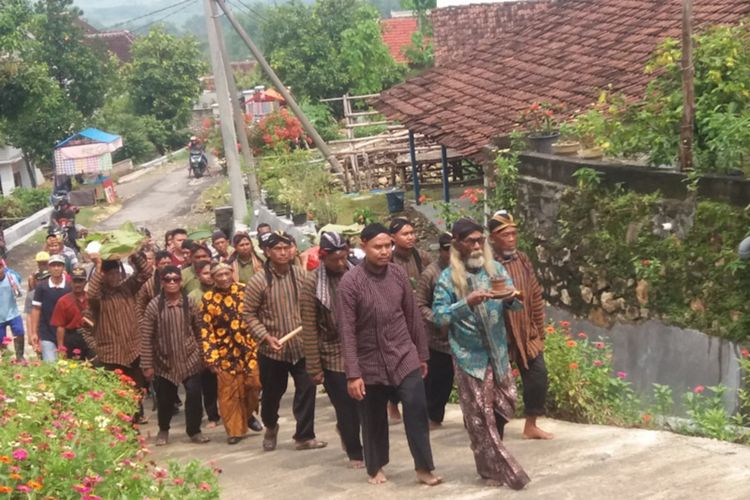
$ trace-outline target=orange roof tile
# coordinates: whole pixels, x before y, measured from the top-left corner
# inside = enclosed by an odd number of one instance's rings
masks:
[[[405,17],[401,18],[381,19],[382,38],[388,48],[391,55],[397,62],[404,63],[408,61],[403,54],[403,50],[411,43],[412,34],[416,32],[418,27],[416,17]]]

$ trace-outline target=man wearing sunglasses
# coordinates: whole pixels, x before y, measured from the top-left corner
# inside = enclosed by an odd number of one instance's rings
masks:
[[[449,327],[449,340],[456,368],[455,373],[460,403],[479,475],[491,486],[506,485],[513,489],[521,489],[531,480],[503,443],[504,426],[514,416],[516,396],[515,382],[509,365],[504,313],[508,309],[520,309],[522,306],[514,290],[512,281],[503,266],[494,260],[491,249],[483,234],[483,228],[473,220],[465,218],[457,221],[452,225],[453,246],[451,250],[450,267],[442,272],[434,293],[433,312],[436,325]]]
[[[201,444],[210,440],[201,433],[200,427],[202,416],[201,373],[203,369],[202,353],[197,340],[199,330],[196,305],[181,288],[182,283],[181,272],[176,266],[169,265],[160,272],[161,292],[147,306],[141,325],[141,364],[145,378],[153,381],[157,396],[159,432],[156,439],[156,445],[161,446],[168,443],[170,424],[177,399],[178,387],[181,383],[185,387],[186,397],[185,404],[186,430],[191,442]]]

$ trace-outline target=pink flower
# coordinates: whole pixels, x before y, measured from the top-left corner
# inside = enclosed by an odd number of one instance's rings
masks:
[[[694,393],[696,394],[700,394],[704,392],[705,391],[705,387],[701,385],[697,385],[693,390]]]
[[[104,396],[104,392],[100,391],[96,391],[90,390],[92,391],[88,391],[88,394],[91,398],[95,400],[99,400],[103,398]]]
[[[13,458],[19,461],[21,461],[25,460],[29,457],[29,453],[23,448],[18,448],[12,452],[12,454]]]
[[[79,355],[81,354],[81,350],[76,348],[77,349],[73,349],[73,354],[75,355]]]
[[[580,338],[585,339],[587,338],[587,334],[584,332],[580,332],[576,335]]]
[[[595,360],[593,363],[594,366],[599,367],[603,365],[603,362],[600,360]]]
[[[207,483],[205,482],[201,482],[199,485],[199,489],[206,491],[210,491],[211,490],[211,486]]]
[[[28,493],[32,491],[32,489],[30,486],[24,485],[18,485],[16,488],[17,490],[21,492]]]
[[[3,338],[2,344],[7,346],[8,345],[12,343],[12,341],[11,337],[7,336]]]
[[[177,485],[182,485],[184,484],[184,480],[181,478],[175,478],[173,482]]]
[[[597,349],[603,349],[605,348],[605,344],[602,342],[595,342],[594,345]]]
[[[83,484],[76,484],[71,488],[75,491],[82,494],[88,493],[92,490],[91,489],[90,487]]]
[[[623,371],[618,371],[617,373],[617,377],[621,379],[623,379],[627,378],[627,373]]]
[[[73,451],[67,450],[63,452],[62,453],[62,457],[66,459],[72,459],[76,457],[76,455]]]

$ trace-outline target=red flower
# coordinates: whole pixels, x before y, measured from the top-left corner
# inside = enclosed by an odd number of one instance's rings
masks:
[[[643,420],[644,424],[648,424],[651,420],[652,418],[650,414],[644,414],[642,417],[642,422]]]
[[[602,342],[595,342],[594,345],[597,349],[603,349],[605,348],[605,344]]]
[[[740,351],[742,357],[744,358],[748,358],[750,356],[750,352],[748,349],[744,348]]]
[[[532,103],[529,109],[532,111],[537,111],[541,109],[541,105],[538,103]]]
[[[693,390],[694,393],[696,394],[700,394],[704,392],[705,391],[705,387],[701,385],[697,385]]]
[[[587,334],[584,332],[580,332],[576,335],[580,338],[585,339],[587,338]]]
[[[569,364],[569,368],[573,370],[579,369],[578,368],[578,364],[575,362],[573,362]]]
[[[627,378],[627,373],[623,371],[619,371],[618,373],[617,371],[617,377],[621,379],[623,379]]]
[[[570,322],[566,321],[561,321],[560,324],[560,326],[564,328],[568,328],[570,326]]]
[[[593,363],[594,366],[599,367],[603,365],[604,364],[603,361],[599,360],[595,360]]]

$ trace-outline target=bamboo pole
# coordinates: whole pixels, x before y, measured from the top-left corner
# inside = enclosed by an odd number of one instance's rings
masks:
[[[682,0],[682,56],[681,60],[682,70],[683,112],[680,134],[680,142],[679,153],[680,169],[684,171],[693,170],[693,139],[695,110],[694,77],[692,30],[692,18],[693,4],[692,0]]]

